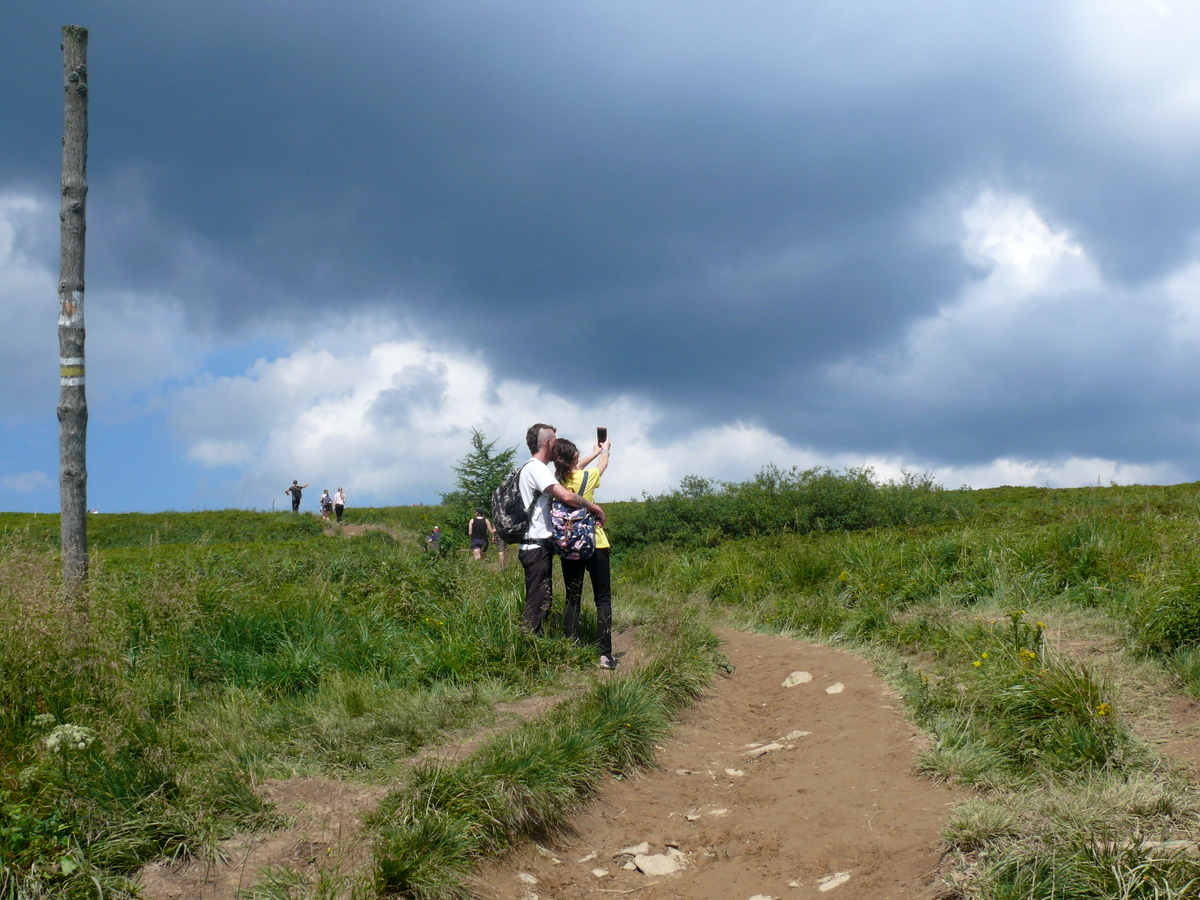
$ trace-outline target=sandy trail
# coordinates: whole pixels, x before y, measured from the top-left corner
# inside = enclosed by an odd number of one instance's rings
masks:
[[[606,783],[594,803],[575,820],[572,831],[513,855],[481,872],[477,892],[488,900],[574,900],[580,898],[731,900],[825,897],[840,900],[927,897],[938,893],[939,836],[949,809],[962,795],[915,775],[913,757],[923,738],[899,710],[899,700],[865,660],[843,651],[781,637],[723,631],[724,649],[736,671],[718,681],[711,695],[692,709],[659,755],[659,769]],[[649,856],[670,855],[687,863],[675,874],[651,876],[623,867],[630,857],[618,851],[646,842]],[[781,683],[796,670],[810,673],[812,681],[785,688]],[[752,751],[773,742],[783,746],[754,758]]]

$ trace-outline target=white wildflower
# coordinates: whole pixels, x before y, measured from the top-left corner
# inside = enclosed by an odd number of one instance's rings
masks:
[[[62,752],[69,749],[82,751],[87,749],[95,739],[93,733],[87,728],[71,724],[65,724],[55,727],[45,739],[45,746],[49,752]]]

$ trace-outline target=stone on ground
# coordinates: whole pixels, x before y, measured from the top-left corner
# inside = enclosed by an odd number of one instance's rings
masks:
[[[682,855],[655,854],[651,855],[638,855],[634,857],[633,863],[639,871],[648,876],[662,876],[672,874],[683,868]]]
[[[818,890],[822,892],[831,890],[847,882],[851,878],[851,873],[847,871],[843,871],[824,876],[818,879]]]
[[[810,673],[803,671],[794,671],[781,684],[782,687],[789,688],[794,686],[812,681],[813,677]]]

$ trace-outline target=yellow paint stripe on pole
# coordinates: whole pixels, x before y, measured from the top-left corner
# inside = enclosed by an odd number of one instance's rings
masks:
[[[85,373],[85,367],[82,365],[65,366],[60,366],[60,378],[82,378]]]

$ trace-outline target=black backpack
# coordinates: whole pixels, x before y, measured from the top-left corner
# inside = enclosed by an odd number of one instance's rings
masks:
[[[499,538],[507,544],[518,544],[525,538],[534,506],[539,498],[535,495],[528,507],[522,502],[519,483],[524,465],[514,469],[494,491],[492,497],[492,521]]]

